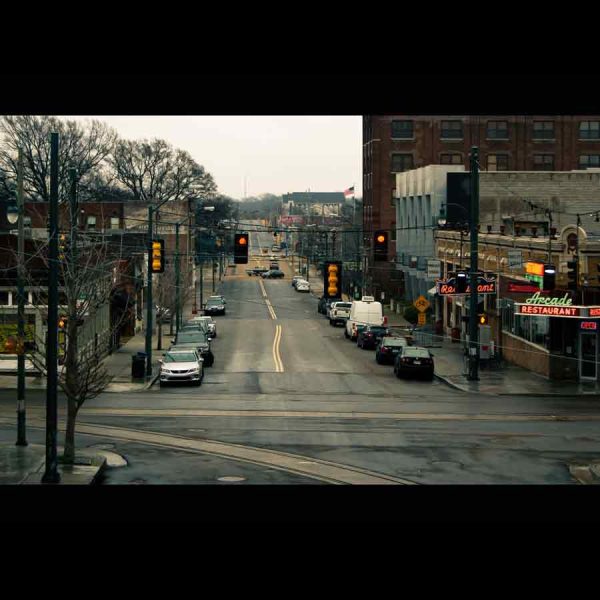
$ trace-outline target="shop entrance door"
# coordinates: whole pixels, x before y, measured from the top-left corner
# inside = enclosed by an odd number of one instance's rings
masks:
[[[595,380],[597,377],[597,337],[595,332],[593,333],[581,332],[580,337],[580,379],[584,379]]]

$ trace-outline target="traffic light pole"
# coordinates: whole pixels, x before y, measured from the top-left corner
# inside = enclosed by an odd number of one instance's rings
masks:
[[[146,354],[146,377],[152,377],[152,329],[153,311],[152,284],[152,250],[153,228],[153,218],[154,206],[148,206],[148,239],[147,243],[148,259],[147,270],[148,268],[147,281],[147,290],[146,299],[147,307],[146,330],[145,348]]]
[[[175,318],[176,334],[178,334],[180,326],[180,317],[181,313],[180,298],[180,270],[179,247],[179,231],[180,223],[176,223],[176,240],[175,263],[175,268],[176,280],[175,284],[176,288],[176,313]]]
[[[478,373],[479,365],[478,322],[477,318],[478,296],[477,290],[478,270],[478,235],[479,213],[479,185],[478,162],[478,148],[474,146],[471,148],[470,167],[471,179],[470,234],[471,249],[470,264],[470,299],[469,322],[469,367],[468,378],[471,382],[479,380]]]
[[[26,429],[25,386],[25,355],[24,351],[25,329],[25,304],[24,281],[24,213],[23,190],[23,152],[19,148],[18,159],[17,187],[18,229],[18,279],[17,283],[18,319],[18,356],[17,419],[17,446],[27,446]]]

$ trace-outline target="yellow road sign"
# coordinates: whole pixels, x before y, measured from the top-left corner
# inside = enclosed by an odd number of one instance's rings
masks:
[[[414,301],[414,305],[420,312],[424,312],[429,308],[430,304],[430,302],[422,295]]]
[[[426,323],[426,316],[424,312],[420,312],[418,315],[418,325],[425,325]]]

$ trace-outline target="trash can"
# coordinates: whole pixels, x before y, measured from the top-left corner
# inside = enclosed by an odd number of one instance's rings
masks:
[[[145,378],[146,363],[147,353],[138,352],[137,354],[132,356],[132,370],[131,372],[132,378]]]

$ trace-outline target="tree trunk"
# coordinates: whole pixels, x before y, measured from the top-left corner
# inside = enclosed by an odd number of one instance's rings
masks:
[[[68,397],[68,411],[64,447],[63,461],[66,463],[73,464],[75,460],[75,430],[77,411],[77,406],[75,398]]]

